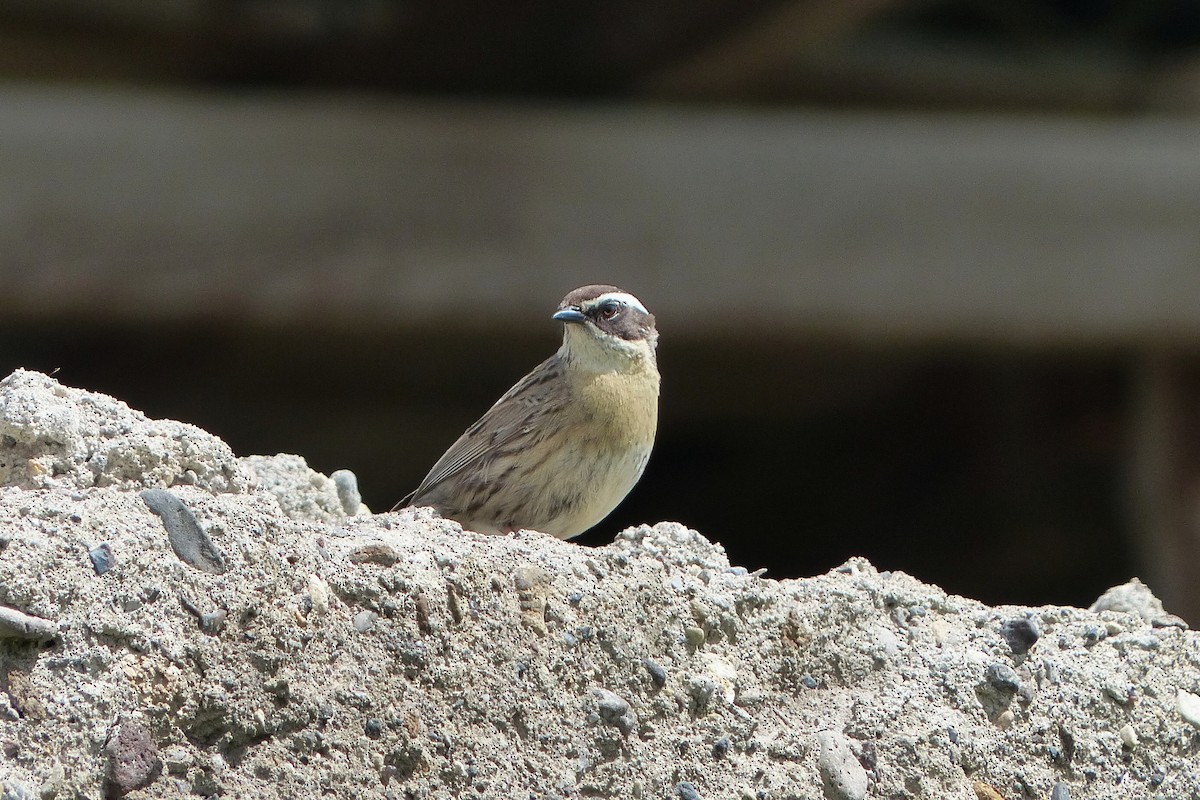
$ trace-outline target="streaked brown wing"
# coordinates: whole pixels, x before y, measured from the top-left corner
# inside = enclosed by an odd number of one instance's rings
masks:
[[[528,432],[541,415],[550,399],[550,386],[563,386],[561,364],[555,354],[523,378],[499,399],[479,420],[469,427],[435,464],[417,489],[401,503],[413,504],[427,492],[482,461],[489,454],[503,448],[524,433]]]

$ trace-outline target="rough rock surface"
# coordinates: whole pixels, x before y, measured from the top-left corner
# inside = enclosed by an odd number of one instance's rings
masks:
[[[333,476],[326,476],[309,468],[303,458],[296,455],[280,454],[275,456],[251,456],[241,459],[241,463],[257,480],[257,485],[274,495],[284,513],[294,519],[322,522],[335,522],[347,516],[369,513],[358,494],[357,482],[352,473],[341,469]]]
[[[0,798],[309,798],[656,798],[848,800],[852,798],[1191,798],[1200,794],[1200,639],[1146,601],[1153,620],[1128,611],[986,606],[857,559],[813,579],[774,581],[730,566],[721,547],[673,522],[630,529],[606,547],[589,549],[529,531],[505,537],[474,536],[424,510],[346,515],[328,485],[286,456],[275,479],[266,461],[238,462],[220,440],[187,425],[150,420],[112,399],[63,387],[47,377],[18,371],[0,387],[0,601],[24,636],[0,632]],[[228,566],[223,573],[204,572],[180,560],[141,491],[167,489],[185,505]]]
[[[171,420],[152,420],[118,400],[101,394],[65,387],[46,375],[19,369],[0,384],[0,485],[28,489],[143,488],[155,486],[194,485],[215,492],[246,490],[249,481],[230,448],[218,438],[195,426]]]

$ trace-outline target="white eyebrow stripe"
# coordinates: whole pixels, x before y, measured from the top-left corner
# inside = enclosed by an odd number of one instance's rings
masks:
[[[625,304],[634,308],[645,314],[650,313],[640,301],[634,296],[628,293],[622,292],[612,292],[603,294],[586,304],[591,309],[611,300]]]

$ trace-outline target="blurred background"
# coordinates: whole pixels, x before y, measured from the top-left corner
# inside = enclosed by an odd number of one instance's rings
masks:
[[[561,332],[548,316],[571,287],[616,282],[658,314],[664,384],[659,444],[643,481],[613,516],[581,541],[602,544],[627,524],[678,519],[726,546],[733,562],[780,577],[820,573],[856,554],[988,602],[1088,604],[1107,587],[1139,574],[1176,614],[1200,623],[1200,3],[1170,0],[792,0],[485,3],[467,0],[8,0],[0,6],[0,374],[22,365],[118,397],[151,415],[191,421],[225,438],[239,454],[297,452],[318,470],[354,469],[368,504],[382,512],[413,488],[451,441],[519,377],[555,349]]]

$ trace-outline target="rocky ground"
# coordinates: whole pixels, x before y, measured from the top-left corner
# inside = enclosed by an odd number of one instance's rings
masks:
[[[1200,640],[1136,582],[1108,592],[1093,609],[988,607],[857,559],[814,579],[775,581],[729,564],[721,546],[673,522],[630,529],[606,547],[589,549],[531,532],[503,537],[478,537],[421,509],[373,515],[361,506],[351,473],[320,476],[296,456],[237,458],[220,439],[184,423],[152,420],[112,398],[62,386],[44,375],[18,370],[0,386],[0,798],[566,798],[780,799],[974,798],[1200,798]]]

